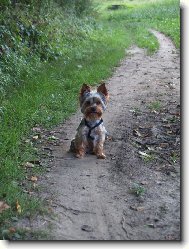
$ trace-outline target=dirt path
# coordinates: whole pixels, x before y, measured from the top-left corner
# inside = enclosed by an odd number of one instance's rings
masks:
[[[112,136],[112,140],[105,143],[106,160],[98,160],[94,155],[88,155],[83,159],[75,159],[72,154],[68,153],[70,142],[80,121],[81,116],[80,112],[73,116],[62,125],[53,130],[51,134],[59,139],[57,144],[48,145],[46,149],[50,151],[53,159],[48,166],[48,173],[41,183],[44,188],[43,198],[47,200],[51,208],[51,216],[39,219],[31,224],[32,228],[49,229],[50,239],[59,240],[176,240],[180,239],[180,185],[178,148],[180,141],[178,136],[178,119],[179,97],[179,54],[170,40],[158,32],[152,31],[159,41],[160,45],[159,51],[152,56],[147,56],[144,50],[134,47],[127,51],[127,56],[116,69],[112,77],[106,81],[110,96],[110,102],[103,118],[106,128]],[[174,122],[169,121],[174,117]],[[170,147],[165,150],[166,146]]]

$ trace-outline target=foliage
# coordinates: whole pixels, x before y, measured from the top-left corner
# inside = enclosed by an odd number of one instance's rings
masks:
[[[137,183],[133,183],[133,185],[130,189],[130,193],[131,193],[137,196],[138,197],[144,194],[145,192],[145,188],[140,185]]]
[[[33,69],[40,66],[40,62],[56,60],[59,56],[63,56],[66,64],[69,58],[68,53],[78,41],[86,38],[90,32],[90,21],[86,18],[80,19],[75,16],[74,11],[80,16],[88,7],[89,1],[85,0],[75,1],[56,1],[62,4],[70,4],[74,5],[71,13],[62,12],[53,1],[42,0],[38,1],[34,0],[19,0],[15,1],[5,1],[0,3],[1,8],[4,10],[0,12],[0,54],[1,58],[0,67],[0,75],[2,79],[0,85],[0,93],[4,95],[9,86],[21,85],[25,79],[33,73]]]

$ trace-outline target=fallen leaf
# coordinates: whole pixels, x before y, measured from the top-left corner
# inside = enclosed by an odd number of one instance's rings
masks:
[[[29,163],[34,164],[40,165],[41,163],[41,161],[39,160],[33,160],[29,161]]]
[[[169,234],[165,236],[165,240],[176,240],[175,236],[171,234]]]
[[[40,138],[38,137],[40,136],[36,135],[31,138],[34,140],[38,140]]]
[[[160,119],[163,120],[161,121],[165,123],[169,121],[165,118]]]
[[[113,139],[111,136],[107,135],[106,140],[108,141],[112,141]]]
[[[48,147],[45,147],[42,149],[52,151],[52,149]]]
[[[36,182],[38,180],[36,176],[32,176],[30,180],[34,182]]]
[[[14,227],[10,227],[9,230],[10,233],[15,233],[16,231],[16,229]]]
[[[130,206],[131,211],[132,210],[135,210],[136,212],[136,207],[134,206]]]
[[[151,228],[155,228],[155,226],[152,222],[151,224],[147,224],[147,226]]]
[[[23,211],[22,210],[20,205],[17,199],[16,204],[16,209],[19,214]]]
[[[0,213],[1,213],[5,210],[10,208],[11,207],[4,202],[5,201],[0,201]]]
[[[144,185],[148,185],[148,182],[146,181],[142,181],[141,184]]]
[[[31,143],[31,140],[27,139],[23,142],[27,143]]]
[[[133,109],[132,109],[130,110],[129,111],[129,112],[134,113],[135,113],[137,112]]]
[[[140,206],[138,207],[134,206],[130,206],[130,209],[136,211],[144,211],[144,207]]]
[[[171,83],[169,85],[170,89],[175,89],[175,84]]]
[[[170,145],[167,143],[161,143],[158,145],[162,148],[168,147]]]
[[[134,137],[135,136],[142,137],[142,135],[138,130],[134,129],[133,132]]]
[[[27,168],[34,168],[36,166],[34,164],[30,162],[27,162],[23,165]]]
[[[138,153],[143,156],[145,157],[149,157],[151,156],[146,153],[141,151],[138,152]]]
[[[81,228],[82,230],[88,232],[92,232],[93,230],[93,228],[91,226],[87,225],[83,225]]]
[[[139,206],[138,208],[137,206],[137,211],[144,211],[144,207],[143,206]]]
[[[51,136],[49,136],[48,139],[51,140],[58,140],[60,139],[56,137],[53,135]]]
[[[173,134],[173,131],[169,130],[171,131],[167,131],[167,134]]]
[[[152,110],[151,113],[158,114],[159,114],[159,112],[155,110]]]
[[[150,151],[154,151],[154,148],[149,146],[147,146],[147,149]]]
[[[139,126],[139,129],[146,130],[147,130],[147,131],[153,127],[154,126],[148,125],[144,125],[146,126]]]
[[[33,192],[28,190],[23,190],[23,192],[28,194],[31,195],[35,192]]]
[[[33,126],[32,131],[37,132],[41,132],[41,128],[39,127],[34,127]]]
[[[170,124],[161,125],[164,127],[167,128],[171,128],[171,124]]]

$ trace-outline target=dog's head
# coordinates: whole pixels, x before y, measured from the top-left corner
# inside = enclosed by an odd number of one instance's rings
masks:
[[[107,89],[104,82],[96,89],[98,90],[91,90],[91,87],[86,84],[83,84],[83,85],[80,92],[80,103],[81,111],[84,115],[87,120],[96,120],[101,118],[104,111],[105,111],[108,99],[109,99],[109,95]]]

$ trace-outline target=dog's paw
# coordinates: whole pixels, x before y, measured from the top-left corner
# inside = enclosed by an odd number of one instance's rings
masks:
[[[75,156],[79,159],[83,158],[84,156],[84,154],[77,153]]]
[[[101,153],[103,154],[98,154],[97,157],[99,159],[105,159],[106,158],[105,154]]]

